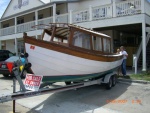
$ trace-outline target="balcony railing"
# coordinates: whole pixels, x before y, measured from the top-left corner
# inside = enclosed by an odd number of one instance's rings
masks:
[[[6,28],[0,29],[0,34],[1,36],[10,35],[15,33],[15,26],[10,26],[12,27],[8,27]]]
[[[72,19],[73,21],[71,22],[76,23],[89,21],[89,10],[88,9],[86,10],[75,12],[73,12],[72,16],[73,15]]]
[[[53,17],[49,17],[42,19],[38,20],[38,24],[46,24],[46,25],[53,22]]]
[[[139,14],[140,13],[145,13],[150,16],[150,3],[149,3],[145,0],[127,0],[129,1],[124,1],[122,2],[109,4],[105,5],[97,6],[92,6],[87,9],[79,11],[72,11],[69,13],[57,15],[55,17],[55,21],[53,20],[54,18],[52,17],[45,18],[43,19],[37,20],[37,24],[46,24],[56,22],[63,23],[75,23],[73,24],[80,23],[89,21],[93,21],[97,20],[110,18],[123,16]],[[26,32],[29,31],[34,30],[36,30],[31,27],[34,26],[36,22],[34,21],[30,22],[29,22],[22,24],[16,26],[16,33]],[[1,29],[0,30],[0,36],[8,35],[13,34],[15,33],[15,26],[10,27]]]
[[[33,22],[28,22],[23,24],[17,25],[17,33],[25,32],[30,31],[35,29],[31,27],[34,26],[35,26],[35,21],[31,21]]]
[[[130,1],[119,2],[121,3],[116,3],[116,16],[123,16],[128,15],[132,15],[136,14],[141,13],[141,0],[128,0]]]
[[[92,8],[92,20],[95,20],[107,18],[111,18],[113,16],[112,13],[112,4],[108,5],[100,6],[97,6]]]
[[[145,2],[145,13],[150,16],[150,2],[146,1]]]
[[[69,17],[68,16],[69,14],[67,12],[66,14],[56,15],[56,23],[68,23],[69,21]]]

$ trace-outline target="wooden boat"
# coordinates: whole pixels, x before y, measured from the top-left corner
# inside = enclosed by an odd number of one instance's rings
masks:
[[[112,48],[111,43],[111,37],[104,34],[93,31],[85,28],[70,24],[56,23],[50,23],[43,31],[41,38],[35,39],[37,38],[29,37],[25,32],[24,34],[25,50],[29,55],[28,60],[32,65],[31,69],[33,74],[43,76],[43,82],[49,81],[53,82],[64,81],[74,81],[94,78],[101,77],[106,76],[104,75],[114,71],[121,65],[122,61],[122,55],[120,54],[113,53],[111,52]]]

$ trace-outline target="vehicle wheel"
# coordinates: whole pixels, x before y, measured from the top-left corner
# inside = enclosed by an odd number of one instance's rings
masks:
[[[10,75],[8,74],[3,74],[4,77],[8,77]]]
[[[112,86],[114,87],[116,84],[117,78],[116,80],[116,75],[112,76]]]
[[[112,85],[112,77],[110,77],[109,81],[106,85],[106,89],[111,89]]]
[[[67,85],[71,85],[71,81],[68,81],[64,83]]]

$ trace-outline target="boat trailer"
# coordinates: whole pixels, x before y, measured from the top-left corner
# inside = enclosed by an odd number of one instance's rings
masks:
[[[99,85],[103,83],[105,83],[107,89],[111,89],[112,86],[115,86],[116,82],[116,73],[113,72],[105,75],[104,77],[95,79],[92,79],[80,82],[75,83],[68,85],[55,88],[41,88],[37,91],[30,91],[26,89],[24,84],[21,78],[21,74],[23,74],[24,68],[23,68],[21,72],[19,71],[20,63],[19,64],[17,67],[13,68],[14,75],[13,80],[13,93],[5,96],[0,97],[0,103],[6,102],[9,101],[13,101],[13,113],[15,113],[15,100],[26,98],[30,97],[37,96],[45,94],[52,93],[60,92],[70,90],[77,89],[83,87],[94,85],[98,84]],[[16,93],[16,80],[17,80],[20,86],[20,91],[17,91]]]

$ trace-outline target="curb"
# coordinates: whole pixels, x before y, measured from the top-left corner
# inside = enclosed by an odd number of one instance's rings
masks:
[[[135,83],[148,84],[150,84],[150,81],[141,80],[137,80],[129,79],[118,78],[118,81],[121,82],[128,82],[133,83],[131,82]]]

